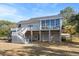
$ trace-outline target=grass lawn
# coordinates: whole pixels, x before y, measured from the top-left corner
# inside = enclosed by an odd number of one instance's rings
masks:
[[[56,44],[52,43],[50,44],[46,42],[40,43],[42,42],[34,42],[31,44],[21,44],[9,43],[5,40],[0,40],[0,55],[5,56],[43,56],[41,55],[50,56],[73,56],[74,55],[79,56],[79,43],[68,43]]]
[[[72,42],[78,42],[79,44],[79,37],[73,37]]]

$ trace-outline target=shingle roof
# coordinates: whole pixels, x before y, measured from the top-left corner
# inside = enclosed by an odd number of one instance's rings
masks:
[[[31,18],[32,19],[40,19],[51,18],[60,18],[62,16],[58,15],[53,15],[55,16],[45,16],[41,17]]]
[[[62,18],[62,16],[60,15],[56,15],[52,16],[46,16],[40,17],[32,18],[28,20],[24,20],[17,23],[27,23],[31,22],[38,21],[43,19],[44,20],[53,18],[51,19],[55,19]]]

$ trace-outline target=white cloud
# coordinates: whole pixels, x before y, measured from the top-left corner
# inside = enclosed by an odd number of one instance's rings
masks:
[[[48,2],[48,4],[44,4],[44,2],[42,5],[38,4],[34,4],[34,7],[28,8],[24,7],[26,6],[17,5],[19,4],[14,4],[10,3],[12,4],[0,4],[0,19],[6,19],[17,22],[21,20],[25,20],[29,18],[28,17],[40,16],[47,15],[57,14],[55,11],[53,14],[50,9],[57,7],[56,6],[59,4],[53,3],[55,4],[51,3],[52,4],[51,6]],[[50,8],[49,10],[45,10],[44,12],[44,6],[45,8],[48,7],[46,8],[50,7]],[[23,15],[26,14],[26,16]],[[30,11],[29,12],[29,10],[30,10]],[[29,13],[30,13],[30,14],[29,15]]]
[[[17,12],[17,10],[16,9],[11,7],[7,5],[0,5],[0,14],[5,15],[9,15],[18,13]]]
[[[17,22],[21,20],[26,18],[18,13],[20,13],[19,9],[11,7],[12,6],[4,5],[0,4],[0,19],[6,19],[16,22]]]

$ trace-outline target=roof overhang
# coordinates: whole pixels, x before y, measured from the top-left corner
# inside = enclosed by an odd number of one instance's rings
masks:
[[[52,19],[62,19],[64,18],[59,15],[55,15],[53,16],[47,16],[41,17],[31,18],[31,19],[18,22],[17,24],[21,24],[24,23],[22,24],[26,23],[26,24],[38,22],[41,20],[45,20],[48,19],[46,20],[50,19],[54,20]]]

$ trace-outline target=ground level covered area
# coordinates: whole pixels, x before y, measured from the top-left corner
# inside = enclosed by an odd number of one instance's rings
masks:
[[[41,42],[37,41],[39,42],[34,42],[30,44],[21,44],[9,43],[5,40],[0,40],[0,55],[3,56],[45,56],[43,55],[48,56],[79,56],[79,43],[64,43],[60,44],[50,43],[50,44],[46,42]]]
[[[36,41],[45,41],[52,42],[50,41],[55,42],[61,42],[61,39],[60,30],[43,30],[37,31],[39,30],[35,31],[36,30],[32,31],[26,31],[25,35],[27,43],[29,40],[31,42],[35,40]]]

